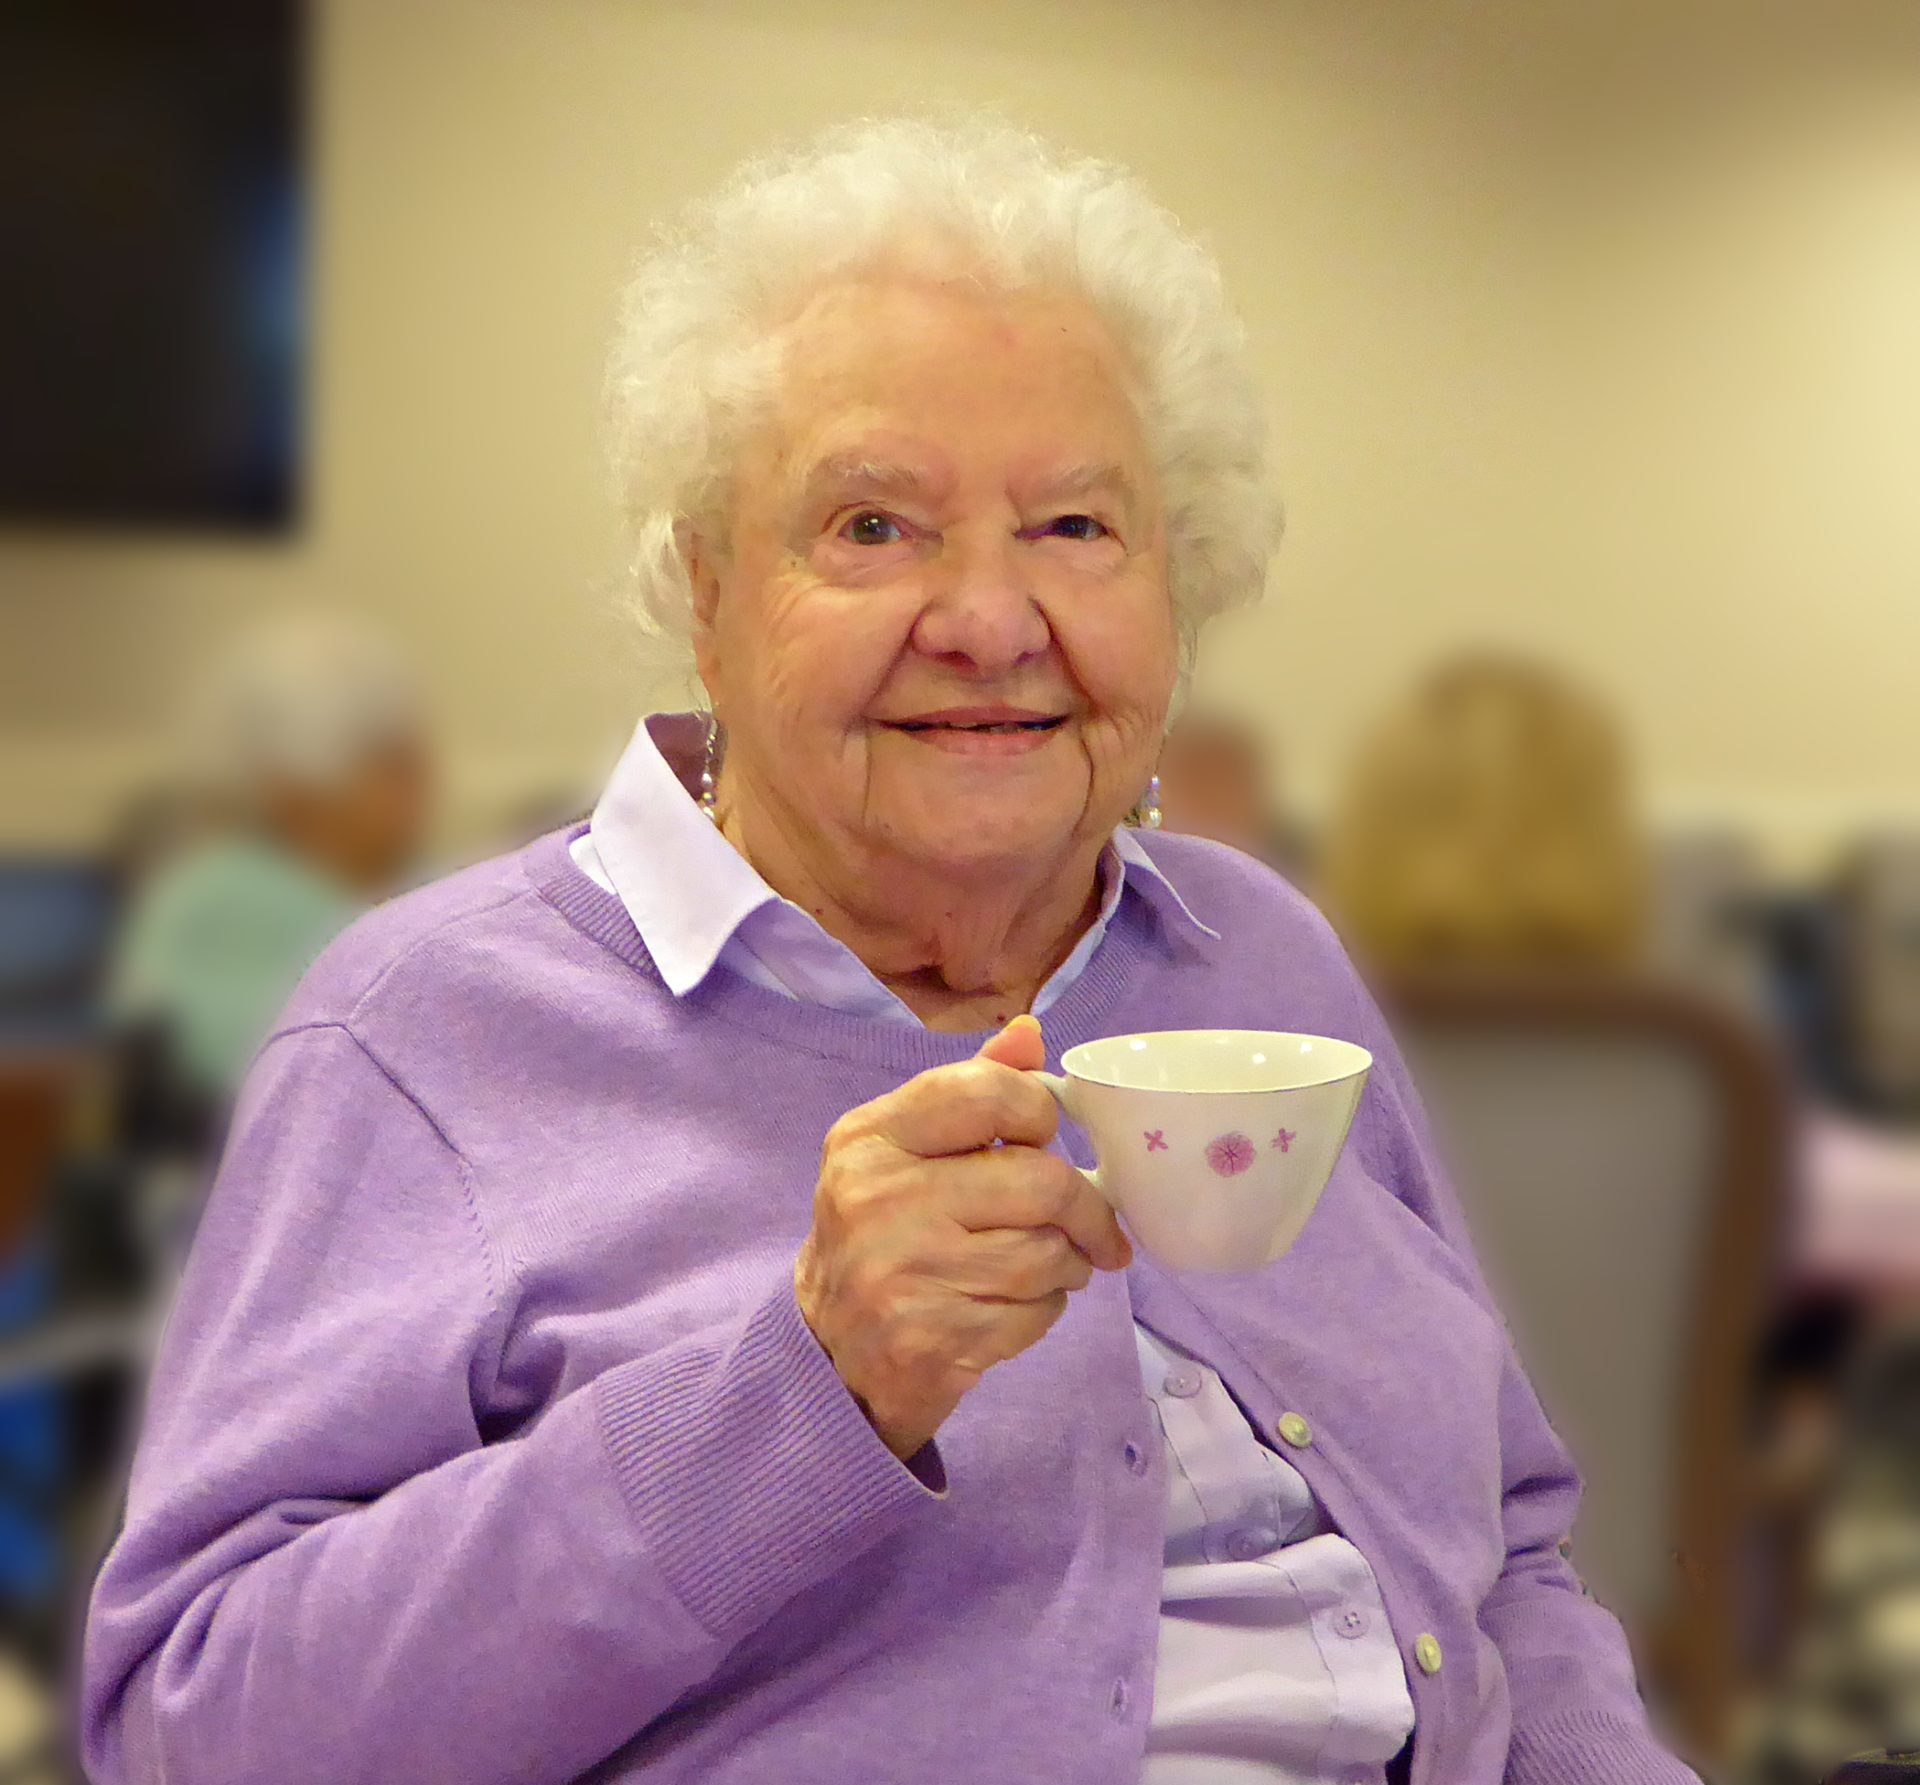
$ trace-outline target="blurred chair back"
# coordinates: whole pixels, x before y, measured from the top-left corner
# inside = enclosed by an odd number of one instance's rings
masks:
[[[1629,1628],[1647,1678],[1696,1742],[1718,1745],[1739,1671],[1745,1536],[1744,1422],[1751,1368],[1784,1238],[1790,1119],[1779,1069],[1759,1039],[1716,1004],[1642,982],[1601,975],[1521,978],[1405,977],[1386,989],[1416,1078],[1488,1270],[1550,1419],[1576,1455],[1588,1487],[1573,1557],[1583,1577]]]

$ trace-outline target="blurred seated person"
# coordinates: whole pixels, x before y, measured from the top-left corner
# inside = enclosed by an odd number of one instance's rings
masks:
[[[1593,966],[1621,964],[1639,952],[1643,923],[1644,850],[1633,816],[1624,753],[1615,725],[1599,702],[1548,668],[1513,656],[1474,652],[1441,665],[1366,740],[1327,839],[1323,896],[1350,947],[1380,968]]]
[[[341,616],[298,612],[276,617],[245,634],[210,667],[187,712],[187,797],[195,821],[133,891],[112,974],[108,1003],[123,1024],[162,1036],[168,1067],[186,1092],[224,1105],[277,1012],[315,957],[352,920],[399,885],[419,845],[429,806],[430,768],[418,695],[406,665],[381,635]]]
[[[1262,743],[1250,724],[1221,714],[1189,709],[1174,726],[1163,744],[1159,767],[1161,823],[1169,831],[1220,841],[1295,878],[1303,852],[1299,840],[1279,819]]]

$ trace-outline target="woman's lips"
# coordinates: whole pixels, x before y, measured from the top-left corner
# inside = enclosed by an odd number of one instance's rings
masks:
[[[890,729],[947,753],[983,756],[1012,756],[1028,754],[1043,747],[1065,723],[1063,716],[980,719],[961,719],[942,717],[920,720],[887,722]]]

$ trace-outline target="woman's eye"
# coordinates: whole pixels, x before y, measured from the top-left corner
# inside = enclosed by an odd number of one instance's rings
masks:
[[[1103,523],[1093,516],[1085,514],[1069,514],[1057,517],[1048,523],[1045,530],[1058,536],[1079,540],[1095,540],[1106,535],[1109,531]]]
[[[880,511],[862,511],[850,518],[841,530],[841,535],[856,545],[881,546],[896,543],[905,537],[896,519]]]

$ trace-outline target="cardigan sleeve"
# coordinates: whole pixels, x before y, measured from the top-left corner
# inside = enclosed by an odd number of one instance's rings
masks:
[[[157,1361],[123,1528],[94,1589],[84,1660],[83,1739],[89,1777],[104,1785],[175,1779],[199,1785],[390,1785],[394,1781],[537,1785],[583,1774],[708,1678],[729,1648],[785,1602],[937,1505],[936,1495],[875,1436],[801,1319],[789,1286],[732,1321],[605,1371],[517,1429],[488,1403],[512,1311],[507,1275],[479,1222],[466,1166],[431,1119],[342,1025],[321,1023],[277,1036],[251,1075]]]
[[[1615,1617],[1587,1595],[1564,1554],[1582,1492],[1572,1458],[1554,1433],[1516,1355],[1510,1347],[1499,1399],[1505,1568],[1481,1608],[1480,1625],[1501,1652],[1510,1692],[1513,1726],[1506,1773],[1507,1785],[1699,1785],[1695,1774],[1659,1745],[1639,1697],[1628,1645]],[[1454,1248],[1467,1264],[1481,1298],[1493,1307],[1461,1210],[1435,1152],[1427,1121],[1401,1055],[1377,1008],[1356,983],[1362,1041],[1376,1056],[1357,1142],[1369,1152],[1369,1168]]]

